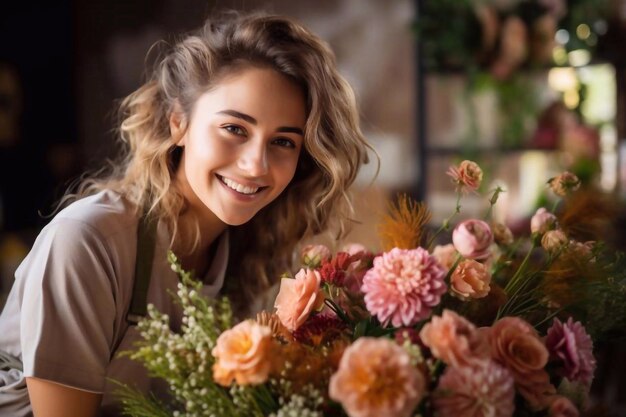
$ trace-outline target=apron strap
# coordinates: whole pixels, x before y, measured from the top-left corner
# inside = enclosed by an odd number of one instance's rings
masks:
[[[139,221],[137,232],[137,250],[133,291],[129,310],[126,317],[126,321],[131,325],[135,325],[146,315],[147,309],[147,298],[152,269],[156,238],[157,220],[149,216],[145,210]]]

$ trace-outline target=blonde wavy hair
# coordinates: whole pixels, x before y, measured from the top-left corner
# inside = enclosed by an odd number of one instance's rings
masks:
[[[146,208],[149,214],[166,223],[174,240],[178,232],[178,219],[185,206],[185,201],[174,180],[182,151],[170,133],[169,119],[176,105],[189,118],[194,104],[199,97],[217,84],[224,75],[249,66],[269,67],[297,83],[305,92],[307,116],[304,132],[304,145],[293,180],[278,198],[260,211],[246,224],[230,228],[231,244],[226,293],[237,308],[245,306],[275,283],[283,272],[290,268],[294,248],[302,238],[336,228],[339,237],[346,232],[352,209],[347,189],[353,182],[362,163],[366,163],[369,146],[360,132],[358,113],[353,90],[337,70],[334,55],[326,43],[291,18],[261,14],[240,15],[230,14],[218,20],[209,20],[201,30],[185,37],[163,54],[154,67],[146,83],[122,101],[120,137],[125,146],[124,153],[106,178],[93,178],[82,182],[78,195],[88,195],[104,189],[113,189],[135,204],[138,209]],[[190,234],[199,240],[199,227]]]

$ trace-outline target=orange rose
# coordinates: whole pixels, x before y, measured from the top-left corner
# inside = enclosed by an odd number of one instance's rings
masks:
[[[515,317],[505,317],[494,324],[491,329],[491,347],[493,358],[507,368],[513,375],[517,389],[528,402],[531,407],[538,410],[546,408],[549,404],[551,398],[556,392],[555,387],[550,383],[548,374],[544,369],[548,361],[549,352],[533,327],[522,319]]]
[[[450,286],[452,294],[463,300],[482,298],[488,295],[490,289],[491,275],[486,266],[474,260],[469,259],[461,262],[454,271],[450,278]]]
[[[267,379],[271,368],[271,348],[272,344],[271,329],[249,320],[243,322],[224,332],[220,335],[211,354],[217,359],[213,367],[213,377],[215,382],[223,386],[229,386],[234,379],[239,385],[258,384],[264,383]]]
[[[293,332],[306,321],[311,312],[321,307],[324,301],[324,297],[323,293],[320,289],[321,278],[319,272],[307,269],[302,269],[296,274],[295,279],[285,278],[281,280],[280,289],[275,302],[276,313],[284,326],[289,330]]]

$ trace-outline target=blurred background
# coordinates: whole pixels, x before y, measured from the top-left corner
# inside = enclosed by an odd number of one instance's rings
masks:
[[[354,191],[357,222],[349,239],[379,250],[375,226],[390,200],[400,191],[427,202],[433,211],[433,225],[452,214],[456,196],[445,171],[450,164],[472,158],[485,169],[485,192],[499,185],[505,189],[493,215],[519,232],[539,205],[550,203],[545,191],[545,180],[567,168],[577,174],[587,186],[609,197],[618,209],[611,241],[623,248],[621,204],[626,196],[626,58],[626,0],[323,0],[298,2],[286,0],[135,0],[33,1],[4,3],[0,15],[0,278],[0,308],[11,285],[14,272],[71,181],[87,170],[95,170],[115,154],[115,103],[141,85],[147,51],[157,40],[176,40],[175,34],[198,28],[207,16],[225,9],[260,10],[290,15],[302,21],[332,45],[341,71],[355,89],[362,116],[362,129],[381,158],[380,172],[374,180],[376,166],[372,163],[361,172]],[[626,415],[626,407],[616,399],[626,397],[624,385],[617,382],[614,374],[598,375],[603,385],[595,390],[613,415]],[[463,216],[470,217],[484,212],[486,201],[470,195],[463,203]],[[626,366],[620,355],[608,355],[619,370]]]

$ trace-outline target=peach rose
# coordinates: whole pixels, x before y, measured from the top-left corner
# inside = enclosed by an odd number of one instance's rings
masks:
[[[340,403],[350,417],[379,417],[383,416],[406,417],[411,416],[427,388],[423,374],[415,367],[411,365],[411,359],[409,354],[392,340],[384,338],[361,337],[345,350],[336,373],[331,377],[329,387],[329,397]]]
[[[491,328],[491,351],[494,359],[512,372],[517,389],[527,401],[531,407],[538,410],[546,408],[549,404],[550,398],[556,393],[556,389],[550,382],[548,373],[544,370],[549,358],[549,352],[533,327],[522,319],[515,317],[506,317],[497,321]]]
[[[452,294],[463,300],[482,298],[488,295],[490,289],[491,275],[486,266],[474,260],[469,259],[461,262],[454,271],[450,278],[451,287]]]
[[[301,260],[302,264],[310,268],[314,269],[319,267],[322,263],[322,262],[330,260],[332,256],[330,249],[324,245],[318,244],[320,245],[308,245],[303,248],[301,254]]]
[[[471,219],[462,222],[455,227],[452,234],[452,240],[455,248],[463,257],[471,259],[486,259],[490,254],[490,246],[493,241],[493,235],[488,224],[481,220]]]
[[[455,367],[471,365],[477,361],[490,358],[488,337],[483,333],[477,330],[473,324],[453,311],[445,309],[441,317],[437,316],[433,316],[430,322],[423,327],[419,334],[420,338],[425,345],[429,347],[433,355],[447,364]]]
[[[451,269],[455,262],[458,254],[453,244],[448,244],[446,245],[438,245],[433,249],[432,254],[440,265],[444,267],[447,270]]]
[[[531,233],[537,233],[542,235],[548,231],[554,229],[557,224],[557,220],[556,216],[543,207],[540,207],[536,212],[531,219],[530,227],[531,229]]]
[[[271,367],[271,329],[265,326],[260,325],[251,320],[247,320],[224,332],[219,336],[211,354],[217,359],[213,367],[213,377],[215,382],[223,386],[229,386],[234,379],[238,385],[259,384],[263,383],[267,380]]]
[[[296,274],[295,279],[287,278],[283,278],[281,281],[279,292],[275,301],[276,312],[282,324],[289,330],[293,332],[303,323],[313,311],[321,308],[324,301],[324,297],[323,293],[320,289],[321,278],[319,272],[307,269],[302,269]]]

